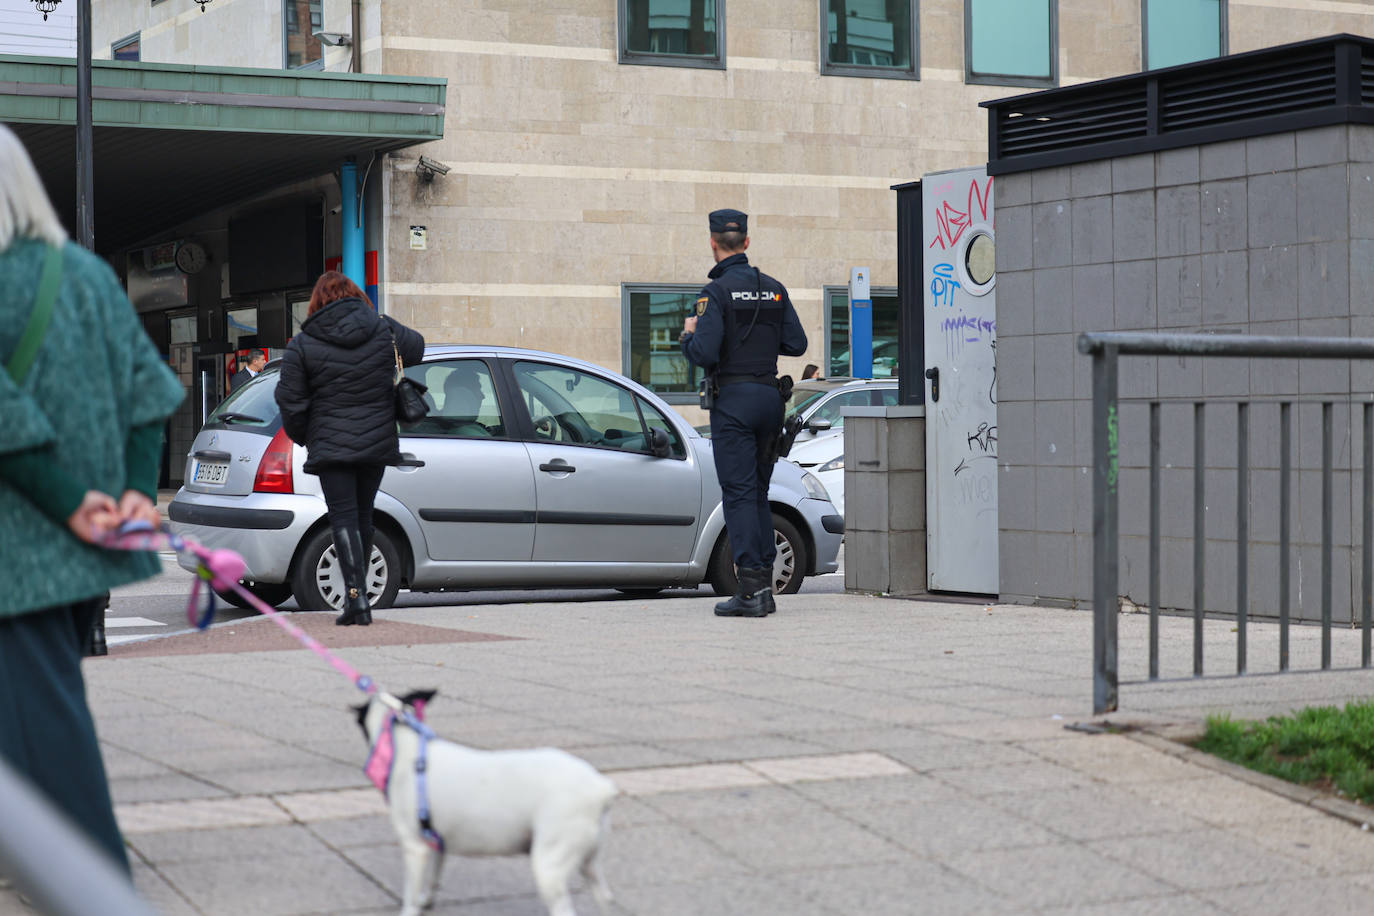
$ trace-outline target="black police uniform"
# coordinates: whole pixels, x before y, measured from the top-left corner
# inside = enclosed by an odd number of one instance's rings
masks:
[[[738,570],[768,571],[768,582],[776,553],[768,492],[773,467],[769,452],[782,424],[783,404],[777,384],[777,357],[802,355],[808,342],[784,285],[750,265],[742,251],[718,262],[708,275],[711,279],[696,302],[697,323],[695,333],[682,335],[682,353],[694,364],[714,372],[718,391],[710,417],[714,460],[722,492],[725,520]],[[721,212],[736,218],[743,233],[745,215],[736,211],[717,211],[711,214],[714,232]]]

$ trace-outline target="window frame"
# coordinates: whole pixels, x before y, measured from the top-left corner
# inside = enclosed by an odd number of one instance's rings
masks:
[[[524,441],[536,444],[555,445],[570,448],[592,449],[617,454],[653,457],[649,447],[649,425],[643,413],[644,406],[654,407],[643,395],[628,385],[585,368],[533,357],[513,357],[508,360],[511,384],[528,428]],[[628,449],[597,443],[545,439],[535,432],[533,422],[535,418],[530,408],[529,400],[541,397],[538,393],[529,391],[521,385],[520,366],[537,366],[582,375],[617,390],[620,394],[629,398],[639,423],[645,446],[643,450]],[[686,443],[682,441],[682,454],[675,453],[664,457],[676,460],[686,460]],[[566,398],[568,404],[585,423],[586,417],[576,403]],[[559,397],[558,392],[541,379],[535,378],[537,382]],[[682,440],[681,432],[675,429],[672,434],[675,439]],[[671,424],[671,420],[664,416],[665,422]]]
[[[639,65],[681,67],[722,70],[726,69],[726,0],[710,0],[716,4],[717,40],[717,51],[714,57],[707,57],[636,51],[628,49],[628,4],[633,0],[617,0],[617,63],[624,65]]]
[[[691,284],[624,282],[621,286],[622,346],[621,375],[650,391],[661,400],[670,405],[696,405],[699,401],[695,388],[687,392],[664,392],[655,390],[652,385],[637,381],[632,372],[631,297],[635,293],[686,293],[695,297],[700,295],[703,285]],[[690,384],[694,386],[700,382],[701,370],[688,360]]]
[[[413,424],[397,419],[398,435],[402,438],[427,439],[460,442],[507,441],[523,441],[522,433],[514,428],[509,394],[503,391],[500,370],[490,359],[481,356],[461,354],[434,354],[418,363],[405,367],[406,376],[419,383],[426,384],[423,377],[429,368],[465,361],[477,363],[487,372],[503,434],[482,437],[450,435],[446,432],[424,430],[416,431],[410,427],[424,422],[431,414]]]
[[[826,378],[830,378],[831,356],[832,345],[831,340],[831,329],[833,321],[833,300],[836,295],[843,295],[847,303],[849,288],[847,284],[830,284],[822,287],[823,317],[823,335],[825,343],[823,355],[823,368]],[[900,310],[900,299],[897,286],[873,286],[870,290],[871,300],[880,296],[896,299]],[[852,357],[845,377],[853,377]]]
[[[828,60],[829,39],[828,20],[830,0],[819,0],[819,30],[820,72],[822,76],[857,77],[916,80],[920,80],[920,65],[919,22],[920,0],[907,0],[910,8],[909,35],[911,64],[905,68],[847,64],[831,64]]]
[[[141,29],[114,41],[110,43],[110,48],[111,60],[120,60],[117,56],[118,51],[131,45],[139,45],[139,57],[130,62],[141,61]]]
[[[286,12],[288,4],[294,5],[297,0],[281,0],[281,31],[282,69],[292,71],[324,70],[325,46],[321,42],[320,57],[315,60],[293,67],[290,64],[289,34],[287,16]],[[311,28],[312,24],[307,21],[304,25],[305,28]],[[305,35],[313,37],[314,31],[307,31]],[[321,0],[321,10],[323,5],[323,0]]]
[[[1218,51],[1217,58],[1229,55],[1229,0],[1218,0],[1220,8],[1218,22],[1219,32]],[[1141,0],[1141,71],[1150,70],[1149,61],[1149,26],[1148,13],[1151,0]]]
[[[1050,78],[1029,77],[1005,74],[976,74],[972,67],[973,47],[973,34],[972,7],[975,0],[964,0],[964,43],[965,83],[971,85],[1017,86],[1040,88],[1058,86],[1060,77],[1059,65],[1058,0],[1047,0],[1049,9],[1050,65]]]

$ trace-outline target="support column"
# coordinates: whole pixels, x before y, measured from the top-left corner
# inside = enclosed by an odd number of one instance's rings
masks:
[[[351,158],[342,164],[340,171],[342,240],[342,272],[361,288],[367,287],[364,262],[365,236],[361,209],[362,205],[358,192],[357,163]]]

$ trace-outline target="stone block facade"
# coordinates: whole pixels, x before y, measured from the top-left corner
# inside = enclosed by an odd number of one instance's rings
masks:
[[[1075,335],[1087,330],[1374,337],[1374,127],[1345,124],[998,177],[999,327],[1000,591],[1005,600],[1090,605],[1092,566],[1091,361],[1074,350]],[[1320,614],[1321,401],[1333,401],[1334,607],[1338,621],[1359,613],[1359,529],[1360,416],[1352,401],[1374,396],[1374,367],[1320,361],[1122,357],[1120,361],[1121,593],[1145,605],[1148,582],[1148,400],[1162,401],[1162,604],[1175,609],[1192,607],[1193,403],[1205,400],[1206,609],[1233,612],[1236,592],[1237,400],[1249,400],[1250,526],[1249,611],[1274,616],[1278,606],[1279,400],[1294,400],[1292,608],[1299,619]]]

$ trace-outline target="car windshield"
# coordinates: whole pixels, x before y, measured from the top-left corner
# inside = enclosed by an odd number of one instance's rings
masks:
[[[265,370],[247,384],[234,391],[212,411],[205,423],[206,427],[216,425],[221,427],[248,430],[264,430],[275,427],[279,421],[279,411],[273,395],[280,375],[276,366]]]
[[[794,392],[793,402],[786,411],[785,420],[802,412],[821,398],[827,393],[824,389],[814,391],[802,391]]]

